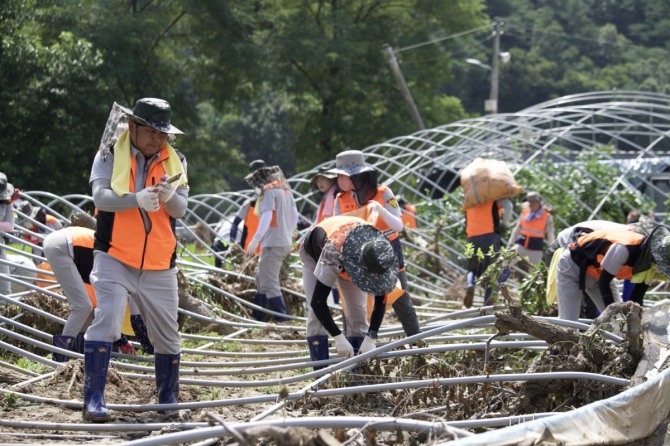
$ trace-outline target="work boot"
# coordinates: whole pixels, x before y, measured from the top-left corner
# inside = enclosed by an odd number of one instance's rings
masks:
[[[154,354],[154,348],[152,344],[149,339],[147,330],[141,315],[137,314],[135,315],[131,315],[130,318],[131,326],[135,334],[135,337],[140,344],[145,354],[152,355]]]
[[[256,293],[254,297],[254,304],[262,308],[266,308],[267,302],[268,300],[266,294]],[[268,318],[268,314],[260,310],[254,309],[252,311],[252,317],[258,321],[265,322]]]
[[[329,349],[328,336],[324,335],[320,335],[318,336],[313,336],[307,337],[307,341],[311,360],[314,361],[326,360],[329,359]],[[324,368],[327,366],[315,366],[312,368],[316,371]]]
[[[159,404],[173,404],[178,403],[179,389],[179,376],[180,354],[165,354],[155,353],[155,366],[156,384]],[[178,410],[168,410],[163,412],[166,415],[174,415],[178,414]]]
[[[73,351],[75,338],[71,336],[60,336],[54,335],[52,339],[52,345],[66,350]],[[54,361],[59,362],[69,362],[70,357],[60,353],[53,352],[52,355]]]
[[[267,301],[270,309],[275,312],[283,314],[287,314],[287,308],[283,296],[279,295],[281,296],[269,298]],[[278,323],[284,322],[288,319],[278,316],[274,316],[274,321]]]
[[[418,320],[415,309],[412,303],[409,293],[406,292],[392,304],[392,307],[405,332],[408,337],[421,332]]]
[[[108,342],[86,341],[84,350],[85,362],[84,397],[84,421],[105,422],[112,421],[114,418],[109,412],[106,406],[104,398],[104,391],[112,349],[112,344]]]

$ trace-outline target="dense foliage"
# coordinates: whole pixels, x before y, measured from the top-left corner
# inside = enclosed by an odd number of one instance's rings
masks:
[[[241,180],[248,161],[259,157],[282,166],[288,175],[333,158],[340,150],[365,147],[416,130],[382,49],[388,43],[395,51],[405,78],[427,128],[480,113],[489,88],[489,72],[463,62],[467,58],[491,59],[491,19],[498,15],[504,23],[500,49],[512,53],[512,62],[500,66],[500,111],[513,111],[557,96],[591,90],[618,88],[668,91],[668,6],[662,1],[563,0],[559,1],[507,0],[461,0],[457,1],[405,0],[390,2],[375,0],[241,0],[198,2],[179,0],[83,0],[77,1],[5,0],[0,5],[0,168],[17,187],[58,193],[88,193],[88,171],[113,101],[131,107],[139,97],[156,96],[168,99],[174,108],[174,123],[189,134],[176,142],[188,156],[193,193],[235,190],[244,186]]]

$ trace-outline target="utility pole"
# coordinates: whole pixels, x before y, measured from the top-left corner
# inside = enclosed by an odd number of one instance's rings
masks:
[[[384,44],[384,51],[392,72],[399,86],[413,121],[419,130],[424,130],[425,126],[408,87],[406,84],[405,79],[402,73],[394,52],[390,45]]]
[[[489,113],[498,113],[499,81],[500,51],[501,21],[497,16],[494,21],[493,51],[491,65],[491,81],[490,96],[488,101],[486,101],[485,107],[485,111]]]

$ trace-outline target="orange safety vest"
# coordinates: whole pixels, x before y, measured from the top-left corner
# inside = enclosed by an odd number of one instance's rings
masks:
[[[612,244],[617,243],[626,246],[629,252],[629,257],[625,264],[620,268],[615,277],[619,279],[628,279],[632,278],[633,272],[633,268],[641,251],[640,247],[647,237],[636,232],[632,228],[610,228],[592,232],[584,235],[579,238],[576,243],[570,245],[571,258],[576,264],[580,266],[580,283],[583,272],[598,280],[602,272],[601,262],[607,252]]]
[[[334,185],[324,194],[319,206],[317,213],[316,219],[316,223],[318,223],[329,217],[333,216],[334,207],[336,196],[335,192],[338,186]],[[330,200],[330,208],[326,210],[326,205],[328,201],[329,195],[332,195],[332,200]]]
[[[530,250],[542,250],[546,231],[547,220],[549,219],[549,213],[545,210],[543,210],[540,218],[534,218],[530,221],[526,220],[527,215],[531,212],[530,208],[528,207],[522,211],[519,222],[519,234],[524,236],[521,245]]]
[[[409,228],[414,229],[417,227],[415,215],[416,210],[414,205],[407,203],[404,208],[401,208],[401,213],[402,217],[403,225]]]
[[[495,232],[499,224],[502,211],[502,207],[495,201],[489,201],[469,208],[465,210],[466,218],[466,226],[465,231],[468,238]]]
[[[360,218],[346,215],[340,215],[338,216],[334,216],[324,220],[315,226],[322,228],[325,232],[329,241],[333,243],[339,253],[341,251],[345,240],[350,231],[361,224],[368,224],[366,221]],[[339,272],[338,275],[344,279],[351,280],[346,272]]]
[[[259,217],[255,213],[255,209],[256,201],[252,201],[250,204],[244,219],[243,241],[243,245],[245,252],[257,230],[259,222]],[[260,253],[260,243],[257,249],[257,254]]]
[[[175,266],[176,252],[175,220],[161,207],[157,212],[146,212],[138,208],[115,212],[99,211],[95,236],[95,249],[106,252],[123,263],[137,269],[146,270],[166,270]],[[160,183],[160,177],[166,173],[162,163],[168,158],[167,148],[162,147],[158,161],[152,164],[146,178],[145,187]],[[135,192],[135,186],[136,158],[131,157],[131,173],[129,177],[129,192]],[[143,212],[148,218],[149,222],[146,228],[142,216]]]
[[[340,192],[337,196],[338,203],[342,214],[358,210],[362,206],[359,206],[354,197],[352,192]],[[372,222],[377,229],[381,230],[390,241],[395,240],[399,235],[398,233],[389,227],[383,219],[379,218],[374,222]],[[388,188],[383,185],[378,185],[377,192],[371,201],[376,201],[383,206],[385,206],[383,195]],[[367,211],[365,214],[367,220]]]
[[[82,227],[71,226],[66,229],[71,233],[74,261],[75,265],[83,281],[94,308],[97,304],[94,290],[90,280],[90,275],[93,266],[94,230]]]

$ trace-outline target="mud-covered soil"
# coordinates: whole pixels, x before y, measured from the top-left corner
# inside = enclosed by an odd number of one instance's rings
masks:
[[[269,419],[280,417],[295,418],[310,416],[341,416],[402,417],[412,414],[419,419],[448,421],[486,418],[540,412],[568,410],[617,394],[622,388],[612,385],[587,381],[559,382],[534,388],[518,383],[501,383],[450,385],[434,385],[413,389],[398,389],[372,393],[357,393],[320,398],[310,397],[288,402]],[[491,350],[487,355],[481,350],[469,350],[401,356],[382,360],[374,359],[350,372],[336,373],[319,389],[332,389],[371,384],[437,379],[503,373],[523,373],[533,364],[544,371],[570,370],[575,361],[574,352],[553,348],[544,352],[528,350]],[[30,401],[10,394],[0,398],[0,420],[60,424],[59,430],[49,431],[22,427],[0,426],[2,442],[14,444],[117,444],[162,432],[92,432],[67,430],[69,426],[83,424],[81,409],[55,404]],[[156,412],[113,411],[117,423],[136,425],[167,422],[248,422],[281,399],[280,395],[298,391],[308,384],[304,380],[282,386],[227,387],[181,385],[179,402],[226,400],[255,396],[278,395],[271,402],[214,407],[182,412],[178,418],[168,418]],[[231,356],[223,357],[183,354],[182,363],[191,361],[204,362],[250,361],[243,353],[267,352],[269,360],[272,352],[293,352],[294,356],[307,355],[302,332],[282,325],[247,331],[235,342],[220,341],[215,343],[187,341],[189,350],[197,347],[238,353],[239,357]],[[353,444],[425,444],[428,440],[425,434],[402,432],[379,432],[335,429],[323,433],[326,438],[317,438],[320,432],[303,429],[275,430],[257,431],[252,444],[339,444],[348,440]],[[83,360],[78,359],[58,367],[53,375],[37,382],[19,385],[32,378],[0,362],[0,387],[25,394],[53,400],[82,401]],[[123,376],[116,367],[111,367],[105,391],[106,404],[142,405],[157,403],[154,381],[133,379]],[[261,381],[298,375],[312,369],[291,368],[283,371],[232,375],[188,375],[181,378],[227,381]],[[45,318],[13,307],[2,307],[2,313],[7,318],[20,316],[21,323],[40,327],[50,333],[56,333],[61,327]],[[45,311],[65,317],[68,311],[63,302],[38,292],[23,301]],[[232,332],[187,319],[181,330],[186,333],[221,337]],[[239,306],[213,294],[202,295],[203,289],[186,289],[195,297],[223,306],[223,310],[231,312],[241,311]],[[252,299],[252,294],[237,282],[227,284],[224,278],[210,278],[211,283],[243,298]],[[25,367],[25,361],[15,354],[8,352],[2,361]],[[49,355],[44,349],[33,347],[27,349],[38,355]],[[288,296],[288,304],[297,308],[301,302]],[[267,344],[245,343],[245,339],[262,339]],[[26,348],[26,344],[6,337],[5,341]],[[385,322],[398,323],[390,311]],[[285,443],[284,438],[297,438],[301,443]],[[273,343],[292,339],[295,343]],[[195,368],[182,365],[182,370]],[[221,445],[234,441],[228,438]]]

